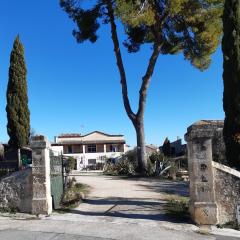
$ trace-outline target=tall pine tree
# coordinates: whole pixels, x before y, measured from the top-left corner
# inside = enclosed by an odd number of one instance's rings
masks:
[[[153,73],[159,56],[170,54],[172,55],[182,52],[185,58],[191,62],[191,64],[201,70],[207,69],[211,62],[211,54],[214,53],[219,43],[222,32],[222,23],[221,19],[224,0],[122,0],[101,0],[95,1],[83,0],[79,1],[73,0],[60,0],[60,5],[68,14],[76,24],[73,34],[77,41],[81,43],[87,40],[94,43],[98,37],[97,32],[101,25],[108,23],[111,29],[111,36],[121,84],[123,102],[126,112],[136,131],[137,149],[138,162],[140,171],[145,174],[147,170],[147,157],[145,143],[144,118],[148,91]],[[139,51],[142,45],[146,44],[151,47],[151,52],[144,73],[140,79],[141,87],[136,91],[139,92],[138,106],[136,111],[133,110],[128,94],[128,78],[120,44],[120,39],[118,35],[118,28],[121,24],[126,37],[124,44],[130,54]]]
[[[7,104],[6,108],[7,114],[7,121],[8,119],[7,128],[8,134],[10,138],[9,145],[14,148],[20,148],[24,146],[28,145],[29,141],[30,131],[30,113],[28,107],[27,83],[26,76],[27,72],[24,57],[24,48],[20,40],[18,35],[14,42],[13,48],[11,54],[10,61],[9,74],[9,78],[7,90]]]
[[[230,166],[240,170],[240,0],[226,0],[225,5],[223,19],[224,36],[222,43],[222,47],[224,58],[224,70],[223,74],[224,86],[224,93],[223,102],[225,114],[224,131],[224,137],[226,148],[226,155],[228,163]]]

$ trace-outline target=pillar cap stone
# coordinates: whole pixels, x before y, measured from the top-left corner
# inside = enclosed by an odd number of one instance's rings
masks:
[[[189,127],[188,126],[187,132],[185,135],[185,139],[187,142],[192,140],[202,138],[206,138],[208,139],[213,137],[217,129],[222,129],[224,125],[224,121],[220,120],[201,120],[196,122]]]
[[[45,136],[41,135],[36,135],[38,136],[33,136],[31,139],[30,144],[31,148],[49,148],[51,145],[47,138]]]

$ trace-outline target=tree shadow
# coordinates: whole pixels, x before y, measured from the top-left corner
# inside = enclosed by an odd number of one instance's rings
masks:
[[[189,195],[189,183],[187,182],[168,181],[167,181],[162,181],[159,183],[160,182],[151,183],[151,185],[147,184],[137,184],[147,190],[152,191],[159,193],[164,193],[168,194],[177,195],[183,197],[188,197]]]
[[[112,217],[116,218],[137,219],[148,220],[163,221],[167,221],[175,223],[192,223],[188,217],[178,216],[174,216],[167,214],[164,208],[166,203],[165,201],[160,201],[148,199],[137,199],[115,198],[101,198],[99,199],[85,199],[83,202],[89,205],[89,207],[95,209],[95,205],[97,210],[99,208],[96,206],[105,206],[109,205],[109,208],[106,209],[105,207],[103,211],[95,210],[97,211],[88,210],[74,209],[68,210],[68,213],[77,214],[85,216],[89,216]],[[80,207],[81,209],[81,204]]]

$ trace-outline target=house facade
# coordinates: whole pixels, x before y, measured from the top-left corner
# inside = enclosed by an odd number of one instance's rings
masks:
[[[116,158],[120,156],[126,152],[126,145],[125,140],[123,135],[112,135],[97,131],[95,131],[85,135],[77,134],[62,134],[55,137],[55,141],[52,145],[52,151],[62,152],[63,156],[70,156],[74,157],[77,161],[77,169],[81,169],[87,166],[91,165],[95,165],[98,163],[104,163],[105,159],[112,158]]]

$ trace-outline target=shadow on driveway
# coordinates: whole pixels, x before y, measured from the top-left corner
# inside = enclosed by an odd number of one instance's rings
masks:
[[[164,208],[166,204],[166,201],[161,201],[146,199],[137,199],[115,198],[103,198],[99,199],[87,199],[82,203],[87,204],[88,208],[82,210],[80,205],[78,209],[67,210],[68,212],[74,214],[78,214],[86,216],[94,216],[111,217],[133,219],[153,220],[158,221],[169,221],[175,223],[192,223],[188,217],[180,216],[174,216],[167,214]],[[96,208],[96,211],[92,210]]]
[[[143,187],[147,190],[152,191],[159,193],[164,193],[169,194],[176,195],[184,197],[188,197],[189,195],[189,183],[187,182],[168,181],[160,181],[158,182],[152,182],[151,185],[147,184],[137,184],[142,187]]]

